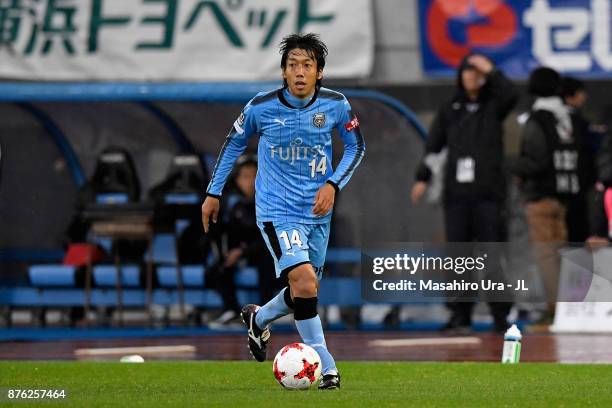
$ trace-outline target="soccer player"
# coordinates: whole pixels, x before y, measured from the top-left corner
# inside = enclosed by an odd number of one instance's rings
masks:
[[[336,195],[348,182],[365,153],[364,140],[360,132],[358,118],[351,113],[351,106],[344,96],[321,86],[328,49],[316,34],[293,34],[284,38],[280,46],[283,87],[274,91],[258,93],[245,107],[231,129],[221,150],[207,189],[207,196],[202,206],[202,218],[205,232],[209,231],[209,220],[216,222],[222,190],[235,161],[244,151],[251,136],[259,134],[258,155],[259,166],[256,181],[256,212],[257,222],[269,250],[274,258],[277,277],[287,281],[289,285],[264,306],[246,305],[242,310],[243,320],[247,326],[249,348],[254,358],[262,363],[266,358],[266,349],[270,336],[268,325],[280,317],[293,312],[296,326],[304,342],[314,348],[321,357],[323,377],[319,385],[320,390],[340,388],[340,377],[333,358],[327,348],[320,319],[317,310],[317,295],[328,243],[332,210]],[[344,143],[344,154],[336,169],[332,170],[332,129],[337,129]]]

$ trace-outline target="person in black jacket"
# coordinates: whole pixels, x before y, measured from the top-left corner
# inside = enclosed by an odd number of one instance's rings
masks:
[[[242,324],[240,313],[241,307],[238,302],[236,290],[235,275],[240,260],[245,260],[247,264],[254,266],[258,269],[259,282],[258,286],[261,303],[264,304],[272,298],[277,287],[274,269],[274,261],[267,248],[256,222],[255,197],[255,179],[257,171],[257,160],[255,156],[249,155],[244,155],[237,160],[235,173],[232,179],[233,189],[225,198],[221,218],[220,238],[222,251],[222,264],[217,277],[217,289],[221,295],[223,302],[224,312],[214,321],[208,324],[211,329],[236,324]]]
[[[413,204],[419,202],[426,189],[432,173],[427,164],[429,155],[440,152],[445,146],[448,150],[447,162],[445,168],[443,193],[446,236],[448,242],[497,242],[505,240],[502,211],[506,195],[506,188],[504,168],[503,122],[517,102],[518,95],[513,85],[505,76],[486,56],[476,54],[465,57],[457,72],[457,94],[439,109],[429,132],[425,149],[425,157],[417,172],[416,179],[411,195]],[[455,330],[470,329],[473,302],[459,302],[447,304],[453,314],[444,329]],[[505,330],[507,324],[506,320],[510,307],[509,303],[491,303],[490,307],[497,331]]]
[[[571,77],[563,77],[561,84],[561,95],[565,104],[569,109],[575,136],[581,156],[578,171],[580,191],[566,200],[566,222],[568,235],[567,240],[571,243],[583,243],[589,237],[590,231],[588,196],[596,181],[595,157],[598,140],[601,132],[596,130],[602,126],[593,126],[582,112],[587,100],[587,93],[584,81]]]
[[[531,73],[528,83],[528,91],[535,99],[529,117],[522,130],[519,156],[510,162],[511,170],[520,184],[526,204],[526,211],[530,240],[534,244],[535,256],[542,279],[548,304],[548,312],[541,322],[546,323],[552,321],[557,296],[560,268],[559,246],[566,244],[568,236],[566,220],[567,203],[576,199],[583,189],[581,173],[584,159],[581,144],[581,127],[573,120],[570,110],[560,97],[561,77],[554,69],[540,66]]]

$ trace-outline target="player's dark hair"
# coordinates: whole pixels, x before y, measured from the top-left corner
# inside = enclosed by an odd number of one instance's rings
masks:
[[[295,49],[303,49],[312,58],[317,62],[317,72],[323,70],[328,52],[328,48],[320,39],[319,35],[313,33],[301,34],[292,34],[285,37],[281,40],[279,51],[281,54],[281,67],[283,71],[286,67],[289,52]],[[321,80],[317,80],[317,85],[321,86]],[[286,80],[284,80],[284,86],[288,86]]]

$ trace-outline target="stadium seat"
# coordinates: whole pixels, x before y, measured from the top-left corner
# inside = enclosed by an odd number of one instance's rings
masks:
[[[361,297],[361,279],[354,277],[339,277],[335,278],[326,278],[325,283],[320,286],[318,297],[319,299],[319,304],[324,305],[354,306],[363,304],[363,301]]]
[[[60,265],[31,265],[28,270],[29,279],[32,286],[37,287],[72,287],[76,286],[76,266]]]
[[[98,265],[93,267],[93,281],[95,286],[100,287],[115,287],[117,282],[116,278],[117,274],[116,265]],[[121,286],[125,288],[133,288],[140,287],[140,268],[135,265],[123,265],[120,267],[121,273]]]
[[[92,236],[88,238],[88,242],[90,242],[98,245],[104,249],[108,254],[112,253],[113,243],[113,242],[112,238],[103,237],[97,236]]]
[[[244,267],[246,268],[239,269],[236,273],[234,280],[237,287],[242,288],[257,288],[259,280],[258,270],[254,267]]]
[[[329,248],[327,252],[326,259],[326,263],[357,263],[361,262],[361,251],[357,248]]]
[[[185,288],[203,288],[205,281],[205,270],[203,266],[197,265],[189,265],[185,266],[180,266],[180,270],[183,284]],[[177,288],[178,284],[177,277],[177,271],[176,266],[161,266],[157,268],[157,277],[160,286],[166,288]]]
[[[129,200],[128,195],[124,193],[118,192],[116,193],[100,193],[95,195],[96,203],[101,204],[126,204]]]
[[[200,198],[197,194],[187,193],[168,193],[164,198],[165,204],[200,204]]]
[[[176,264],[178,260],[176,249],[176,240],[174,234],[168,233],[155,234],[153,238],[151,259],[156,264]],[[148,259],[149,254],[145,253],[145,259]]]
[[[253,290],[238,290],[237,292],[237,296],[239,304],[245,305],[248,304],[257,304],[260,300],[259,294],[257,291]]]

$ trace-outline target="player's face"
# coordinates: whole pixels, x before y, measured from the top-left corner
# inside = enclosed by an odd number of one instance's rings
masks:
[[[323,78],[323,71],[318,69],[316,60],[311,57],[305,50],[299,49],[294,49],[289,52],[287,57],[286,66],[282,71],[282,76],[287,82],[290,93],[299,98],[305,98],[313,94],[317,81]]]
[[[462,71],[461,75],[463,86],[466,92],[470,94],[478,93],[480,89],[484,84],[486,80],[485,75],[473,68],[467,68]]]
[[[236,184],[238,188],[242,193],[246,197],[250,198],[254,197],[255,193],[255,183],[257,168],[255,165],[243,165],[240,169],[237,175],[236,180]]]

